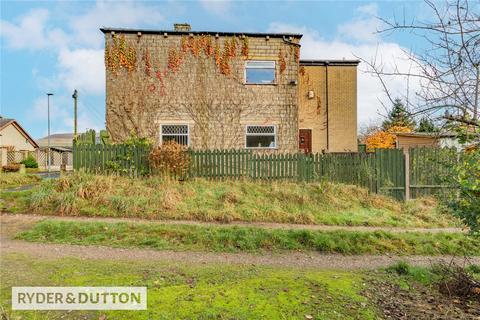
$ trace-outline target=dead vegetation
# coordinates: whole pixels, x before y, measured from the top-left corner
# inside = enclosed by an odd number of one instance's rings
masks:
[[[1,173],[0,171],[0,189],[4,189],[18,186],[23,185],[33,184],[39,182],[40,178],[36,175],[30,174],[24,174],[13,172],[8,172]]]
[[[480,304],[480,281],[474,278],[472,274],[468,272],[464,267],[452,262],[448,264],[440,264],[436,266],[437,272],[441,277],[437,284],[439,292],[452,298],[468,299],[475,300]]]
[[[433,200],[418,200],[404,204],[387,197],[370,193],[366,190],[355,186],[324,182],[312,183],[300,183],[281,181],[267,182],[247,180],[231,181],[209,181],[201,179],[182,181],[165,180],[157,177],[141,179],[132,179],[121,176],[93,175],[77,173],[61,177],[55,181],[45,181],[25,196],[28,207],[23,211],[57,215],[130,217],[149,219],[167,219],[229,222],[234,221],[276,222],[283,223],[343,225],[372,226],[425,227],[438,227],[451,226],[457,223],[452,216],[441,211]]]
[[[365,295],[377,304],[382,318],[399,320],[422,319],[440,319],[444,320],[461,319],[479,319],[480,313],[480,289],[479,285],[480,273],[480,267],[465,260],[463,264],[452,262],[442,262],[433,264],[429,267],[416,267],[403,262],[398,263],[386,269],[387,273],[379,272],[373,272],[365,290]]]

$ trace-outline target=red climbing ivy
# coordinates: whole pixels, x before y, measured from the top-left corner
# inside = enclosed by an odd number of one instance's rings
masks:
[[[246,57],[248,56],[249,52],[249,42],[248,37],[244,36],[242,40],[242,47],[241,51],[243,56]]]
[[[280,50],[279,53],[279,57],[278,55],[279,62],[280,74],[283,74],[285,72],[286,68],[286,63],[285,56],[283,50]]]
[[[136,51],[134,47],[127,45],[125,35],[122,35],[119,37],[112,35],[112,44],[108,45],[105,50],[105,61],[106,67],[110,69],[112,73],[116,75],[121,67],[130,72],[134,70],[136,65]]]

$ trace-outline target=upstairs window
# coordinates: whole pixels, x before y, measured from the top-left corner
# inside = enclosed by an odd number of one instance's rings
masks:
[[[172,141],[172,140],[178,143],[179,144],[187,146],[189,145],[189,129],[188,125],[161,125],[161,140],[162,144],[168,141]]]
[[[248,125],[246,128],[246,148],[276,148],[276,127],[272,125]]]
[[[266,61],[252,60],[250,61],[246,61],[245,70],[245,78],[247,84],[271,84],[275,83],[275,61]]]

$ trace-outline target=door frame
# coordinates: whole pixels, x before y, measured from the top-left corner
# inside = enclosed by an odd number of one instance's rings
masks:
[[[313,129],[311,128],[299,128],[298,131],[298,149],[303,151],[303,153],[305,149],[301,149],[300,146],[300,134],[301,130],[308,130],[310,134],[309,135],[310,137],[309,142],[309,146],[310,152],[308,153],[313,153],[312,145],[313,133]]]

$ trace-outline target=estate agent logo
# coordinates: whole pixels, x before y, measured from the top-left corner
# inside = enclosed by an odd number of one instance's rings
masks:
[[[147,291],[146,287],[12,287],[12,309],[15,310],[147,310]]]

